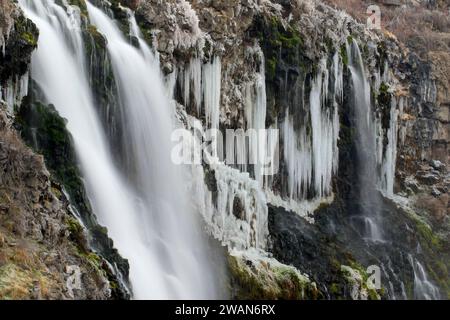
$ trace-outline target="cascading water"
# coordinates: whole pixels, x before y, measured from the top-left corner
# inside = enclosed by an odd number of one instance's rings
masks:
[[[182,172],[170,162],[170,151],[171,109],[164,92],[158,65],[149,48],[140,40],[140,50],[129,45],[111,19],[100,10],[88,3],[90,17],[106,37],[119,93],[119,98],[125,115],[124,126],[128,132],[127,156],[134,165],[134,172],[121,171],[113,165],[113,160],[102,128],[97,116],[85,68],[82,26],[79,11],[76,7],[67,6],[67,10],[53,0],[19,0],[27,16],[35,22],[40,31],[38,49],[33,56],[31,76],[42,90],[48,102],[54,104],[60,114],[68,120],[67,126],[73,137],[92,206],[101,223],[106,225],[119,251],[130,263],[130,278],[135,298],[213,298],[217,296],[213,274],[196,218],[187,204],[183,188]]]
[[[424,268],[421,263],[410,254],[409,253],[408,257],[414,272],[414,299],[437,300],[440,298],[440,294],[439,290],[428,278],[428,276]]]
[[[394,97],[390,106],[390,123],[387,132],[387,147],[383,156],[383,148],[378,145],[380,140],[382,145],[382,135],[374,115],[371,106],[371,89],[367,79],[361,54],[357,43],[354,39],[347,47],[347,54],[349,58],[349,67],[352,83],[354,113],[355,117],[357,135],[356,139],[358,162],[358,176],[360,187],[360,195],[359,202],[361,210],[362,225],[365,233],[364,238],[370,242],[382,246],[391,245],[392,239],[386,238],[381,227],[384,218],[381,214],[384,205],[376,193],[379,191],[388,197],[393,195],[393,187],[395,175],[395,167],[397,144],[397,121],[398,113],[396,101]],[[414,299],[439,299],[440,295],[439,290],[429,279],[424,266],[409,253],[408,258],[414,272]],[[401,299],[406,297],[403,280],[402,282],[390,266],[389,273],[385,270],[385,276],[389,281],[390,273],[400,285]],[[390,297],[395,299],[395,290],[391,288]],[[382,259],[387,259],[389,266],[392,259],[388,256]],[[377,164],[381,166],[381,172],[377,172]],[[402,252],[398,252],[397,259],[401,259]],[[376,190],[377,186],[381,190]],[[386,79],[386,75],[382,77]]]
[[[363,225],[366,239],[375,242],[383,242],[383,238],[382,231],[378,224],[381,204],[375,202],[377,198],[372,196],[378,180],[376,166],[376,138],[370,98],[371,93],[370,85],[367,79],[361,53],[357,43],[354,39],[352,43],[347,45],[347,55],[349,59],[348,67],[350,71],[352,83],[354,113],[356,126],[356,139],[358,163],[358,181],[360,185],[360,197],[358,200],[361,204]]]

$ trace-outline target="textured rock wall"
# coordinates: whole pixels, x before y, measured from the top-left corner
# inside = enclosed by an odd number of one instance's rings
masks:
[[[107,234],[107,230],[98,225],[91,211],[78,170],[70,136],[65,127],[65,122],[52,107],[38,102],[34,105],[31,98],[40,95],[27,76],[32,52],[37,46],[38,31],[32,22],[25,18],[13,1],[1,1],[0,30],[5,39],[3,52],[0,56],[0,132],[1,185],[0,193],[0,299],[105,299],[129,297],[127,289],[122,285],[127,281],[128,263],[119,256]],[[33,152],[24,142],[35,148]]]
[[[51,182],[50,175],[45,166],[43,157],[34,153],[25,145],[12,125],[12,119],[7,116],[5,107],[2,103],[0,111],[0,179],[1,183],[0,192],[0,299],[107,299],[112,296],[102,259],[88,248],[86,235],[83,228],[70,212],[70,206],[60,186]],[[72,280],[75,270],[80,270],[80,287]],[[70,285],[75,284],[72,291]]]

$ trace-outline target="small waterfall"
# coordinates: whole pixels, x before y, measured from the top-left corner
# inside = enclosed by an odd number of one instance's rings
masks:
[[[382,235],[377,223],[376,223],[375,219],[374,219],[370,217],[364,217],[364,221],[365,235],[366,233],[368,239],[374,242],[382,242],[384,241],[382,237]]]
[[[364,65],[359,47],[354,39],[351,44],[347,44],[347,55],[349,59],[348,67],[350,71],[352,84],[354,114],[357,134],[355,144],[357,149],[358,165],[358,172],[357,172],[359,187],[359,201],[362,211],[361,213],[364,224],[364,237],[369,240],[375,242],[383,241],[383,234],[379,225],[381,205],[374,194],[378,180],[377,169],[377,163],[376,128],[370,100],[371,92],[370,85],[367,78]]]
[[[428,278],[428,276],[422,264],[409,253],[408,257],[414,272],[414,299],[431,300],[436,300],[440,299],[440,293],[439,288],[434,285]]]
[[[141,39],[139,50],[130,45],[111,19],[100,10],[88,3],[90,19],[107,38],[108,48],[119,93],[119,100],[125,116],[124,123],[129,139],[126,146],[128,161],[133,164],[133,170],[116,168],[102,127],[98,118],[87,76],[80,13],[77,7],[59,5],[53,0],[19,0],[27,16],[35,22],[40,31],[38,49],[33,56],[31,76],[43,91],[48,102],[54,104],[60,114],[68,120],[68,129],[72,134],[93,209],[102,224],[106,225],[119,251],[130,263],[130,276],[134,297],[139,299],[152,298],[162,299],[169,298],[213,298],[217,296],[213,272],[196,217],[188,205],[184,189],[183,172],[170,162],[170,138],[173,111],[165,95],[157,59]]]

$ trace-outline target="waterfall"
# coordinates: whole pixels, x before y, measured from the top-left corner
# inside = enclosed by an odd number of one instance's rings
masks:
[[[174,166],[170,160],[170,136],[172,125],[172,110],[166,96],[157,61],[141,38],[139,50],[130,45],[111,19],[100,10],[88,3],[90,19],[107,38],[108,48],[119,93],[119,100],[125,116],[124,123],[129,139],[126,146],[128,162],[133,164],[133,172],[115,167],[104,132],[97,115],[85,66],[82,26],[79,9],[71,6],[67,10],[52,0],[19,0],[26,15],[38,26],[40,33],[38,48],[32,59],[31,77],[37,82],[49,103],[54,104],[60,114],[68,120],[67,128],[72,135],[92,207],[100,222],[108,227],[109,233],[119,251],[130,262],[130,279],[134,295],[136,299],[155,298],[159,299],[172,298],[215,298],[216,294],[214,276],[197,220],[187,203],[181,169]]]
[[[359,186],[359,200],[364,228],[365,238],[370,241],[379,242],[383,241],[383,234],[379,225],[380,215],[381,203],[377,203],[377,197],[373,195],[378,180],[377,167],[376,128],[370,100],[371,92],[370,85],[367,78],[364,65],[359,47],[354,39],[351,44],[347,44],[347,55],[349,58],[348,66],[351,76],[353,99],[353,107],[356,129],[356,139],[355,143],[357,151],[358,165],[358,170],[357,174]]]

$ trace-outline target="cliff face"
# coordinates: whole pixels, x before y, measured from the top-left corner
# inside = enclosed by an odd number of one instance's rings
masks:
[[[133,10],[144,37],[158,55],[169,93],[175,100],[179,125],[202,132],[208,129],[280,129],[279,172],[261,177],[255,164],[203,164],[192,167],[193,204],[202,215],[209,233],[227,247],[232,288],[231,296],[236,298],[313,299],[446,298],[449,293],[449,160],[450,54],[439,49],[424,53],[404,44],[388,31],[372,31],[349,15],[320,1],[216,0],[146,0],[90,1],[112,15],[135,46],[139,42],[131,35],[129,18]],[[0,292],[6,297],[56,298],[67,297],[65,264],[81,266],[83,276],[83,290],[74,292],[74,298],[128,297],[118,278],[127,275],[128,265],[117,253],[103,228],[99,227],[89,205],[64,122],[52,107],[40,102],[40,93],[27,76],[31,53],[37,43],[37,29],[8,1],[3,1],[0,16],[0,44],[5,44],[5,53],[0,58],[1,99],[5,100],[2,117],[4,167],[1,210],[5,212],[0,221],[0,259]],[[84,1],[68,1],[80,8],[83,17],[91,81],[99,114],[112,141],[124,139],[114,99],[116,89],[105,47],[106,40],[89,22]],[[360,96],[365,93],[374,125],[374,149],[358,140]],[[364,169],[361,153],[373,151],[376,161],[370,188],[361,176]],[[381,289],[370,286],[367,266],[378,266],[382,273]],[[26,147],[11,126],[13,112],[22,139],[44,156],[45,162]],[[76,209],[89,232],[85,235],[70,210],[70,204]],[[382,230],[383,236],[373,241],[367,239],[366,228],[373,233],[375,228]],[[367,88],[357,86],[355,76],[359,71],[368,79]],[[124,161],[119,143],[112,143],[118,162]],[[55,136],[48,120],[66,133]],[[233,157],[249,157],[243,146]],[[367,212],[378,213],[376,227]],[[57,256],[49,260],[43,257],[49,252]],[[24,284],[19,288],[11,288],[15,282]],[[64,196],[63,186],[72,202]],[[371,197],[361,195],[363,188]],[[23,255],[23,261],[13,260]]]
[[[6,113],[6,107],[2,103],[0,113],[0,155],[1,160],[0,217],[0,299],[108,299],[111,295],[109,282],[103,269],[101,258],[88,249],[86,234],[82,226],[71,212],[70,205],[60,186],[51,182],[50,175],[45,166],[43,157],[34,153],[25,145],[12,125],[12,120]],[[80,279],[74,279],[79,275]]]
[[[263,128],[283,128],[283,119],[289,114],[293,115],[295,132],[303,126],[308,131],[313,82],[336,58],[343,66],[343,101],[338,103],[340,130],[338,141],[339,168],[332,181],[334,201],[324,197],[319,202],[332,202],[326,209],[323,205],[313,216],[316,207],[309,202],[305,205],[304,199],[316,200],[322,191],[308,189],[295,201],[277,201],[289,198],[290,164],[280,158],[280,172],[270,179],[268,187],[268,231],[271,242],[266,249],[282,262],[296,267],[314,279],[324,297],[377,298],[360,285],[363,294],[353,294],[340,265],[351,265],[365,277],[363,265],[377,264],[392,271],[385,271],[384,278],[391,286],[391,294],[377,292],[384,297],[394,298],[419,297],[414,282],[415,266],[403,252],[416,253],[417,242],[424,247],[423,259],[430,262],[425,267],[442,289],[443,297],[448,289],[448,234],[449,230],[448,173],[448,54],[444,51],[429,51],[427,60],[402,43],[389,31],[371,31],[351,17],[318,1],[179,1],[175,2],[141,1],[134,4],[138,21],[143,28],[153,30],[152,43],[159,53],[164,72],[174,84],[175,97],[189,114],[202,120],[208,128],[211,119],[200,110],[209,108],[197,90],[203,80],[201,67],[219,57],[221,64],[219,123],[220,129],[255,128],[249,118],[247,100],[258,99],[258,79],[264,74],[266,103],[255,107],[261,112],[266,112]],[[380,123],[379,136],[381,181],[391,180],[392,186],[366,203],[359,199],[358,150],[364,146],[355,144],[356,119],[351,106],[351,75],[347,68],[350,59],[348,45],[355,40],[361,49],[363,61],[370,83],[372,105]],[[382,258],[383,246],[361,245],[364,240],[351,222],[364,210],[361,206],[381,210],[383,228],[387,237],[398,244],[391,247],[388,262]],[[229,210],[237,217],[244,216],[238,204]],[[213,180],[208,186],[215,197],[219,196]],[[218,180],[217,170],[206,169]],[[285,140],[280,147],[282,153],[287,147]],[[393,278],[398,275],[402,280],[396,284]],[[317,222],[311,227],[308,222],[311,218]],[[433,252],[441,252],[442,259],[436,257]],[[404,230],[404,225],[410,226],[411,230]],[[445,40],[445,27],[441,37]],[[219,236],[226,244],[228,239]]]
[[[84,190],[77,167],[70,136],[65,127],[65,122],[51,106],[30,103],[31,97],[38,90],[29,82],[28,73],[32,51],[36,48],[39,32],[32,22],[28,20],[12,1],[2,1],[0,17],[0,43],[3,49],[0,59],[0,133],[1,183],[0,196],[0,299],[97,299],[126,298],[128,293],[118,276],[121,271],[126,278],[128,270],[127,262],[119,257],[104,229],[98,225],[92,213],[79,210],[88,203],[86,199],[76,195],[73,189],[84,195]]]

